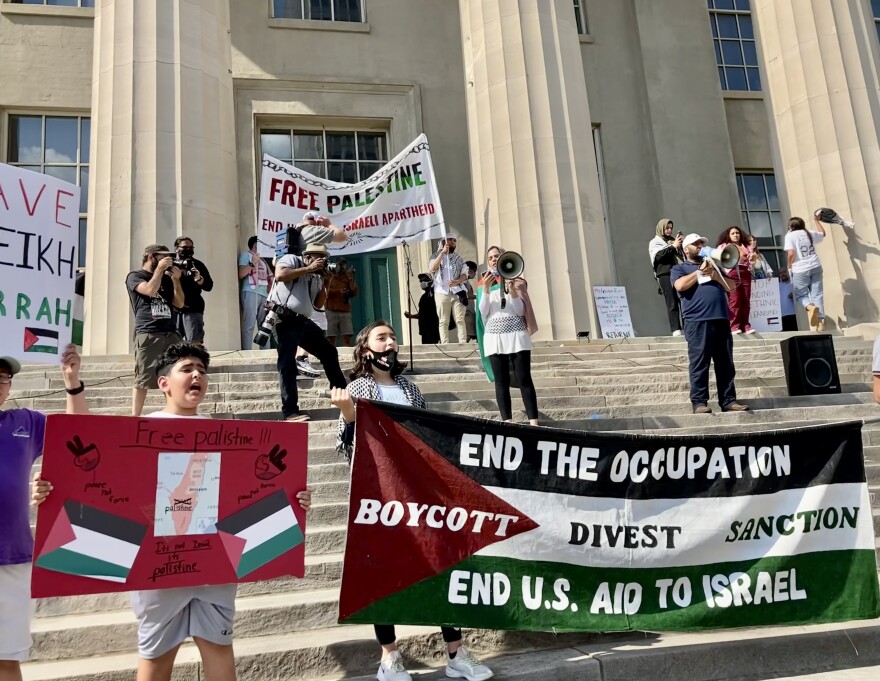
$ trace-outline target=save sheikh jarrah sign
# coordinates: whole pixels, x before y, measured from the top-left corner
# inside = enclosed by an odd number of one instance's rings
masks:
[[[350,623],[445,624],[476,628],[555,631],[684,630],[826,622],[877,617],[880,612],[873,525],[862,451],[861,422],[778,431],[704,436],[606,434],[520,426],[359,400],[347,543],[340,600],[340,621]],[[386,560],[389,544],[407,560]]]

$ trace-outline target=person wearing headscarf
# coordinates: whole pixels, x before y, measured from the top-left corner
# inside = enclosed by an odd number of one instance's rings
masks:
[[[477,339],[483,366],[490,381],[495,383],[496,398],[502,419],[509,422],[512,418],[510,394],[510,370],[512,366],[531,425],[538,425],[538,412],[536,395],[530,371],[530,362],[532,346],[531,337],[538,329],[532,305],[528,295],[526,279],[520,277],[510,280],[503,279],[498,275],[497,261],[506,251],[496,245],[488,249],[486,257],[488,271],[483,274],[477,290]]]
[[[417,276],[423,293],[418,302],[418,313],[407,311],[403,312],[405,317],[418,320],[418,328],[422,344],[436,344],[440,343],[439,322],[434,299],[433,278],[428,273],[422,273]]]
[[[682,336],[682,326],[680,310],[680,300],[670,281],[670,272],[675,265],[683,262],[682,249],[683,233],[673,236],[674,222],[667,218],[663,218],[656,224],[655,235],[649,242],[648,249],[653,271],[659,286],[659,292],[663,295],[666,305],[669,326],[673,336]]]

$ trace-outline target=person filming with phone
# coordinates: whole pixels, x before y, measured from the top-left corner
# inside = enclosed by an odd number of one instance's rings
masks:
[[[467,302],[464,284],[468,276],[468,268],[462,257],[456,252],[457,236],[449,233],[440,243],[439,249],[429,263],[429,269],[434,277],[434,297],[439,321],[440,343],[449,344],[449,331],[450,311],[455,320],[458,343],[467,343],[466,322]]]

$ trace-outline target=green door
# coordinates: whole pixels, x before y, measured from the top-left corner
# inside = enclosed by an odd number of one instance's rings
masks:
[[[361,328],[378,319],[383,319],[391,323],[399,335],[403,330],[400,324],[399,283],[397,271],[396,249],[386,249],[366,254],[346,256],[349,267],[354,269],[355,279],[360,292],[352,301],[353,332],[355,337]]]

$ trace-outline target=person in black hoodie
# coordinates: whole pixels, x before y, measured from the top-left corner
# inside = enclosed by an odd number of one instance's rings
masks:
[[[407,318],[413,318],[418,320],[418,327],[422,344],[436,344],[440,343],[439,326],[439,320],[436,309],[433,292],[433,278],[428,274],[419,274],[418,278],[423,292],[418,304],[419,311],[415,314],[408,311],[404,313]]]
[[[651,260],[653,270],[666,304],[669,325],[673,336],[682,336],[682,327],[679,298],[670,282],[670,272],[675,265],[683,262],[682,249],[683,234],[673,235],[674,225],[672,220],[663,217],[657,224],[655,235],[649,243],[649,256]]]
[[[213,290],[213,281],[205,264],[201,261],[194,258],[194,242],[188,237],[182,236],[175,239],[174,246],[177,254],[176,261],[182,271],[181,284],[184,294],[184,306],[177,317],[178,333],[187,340],[197,345],[204,345],[204,314],[205,304],[201,293]]]

